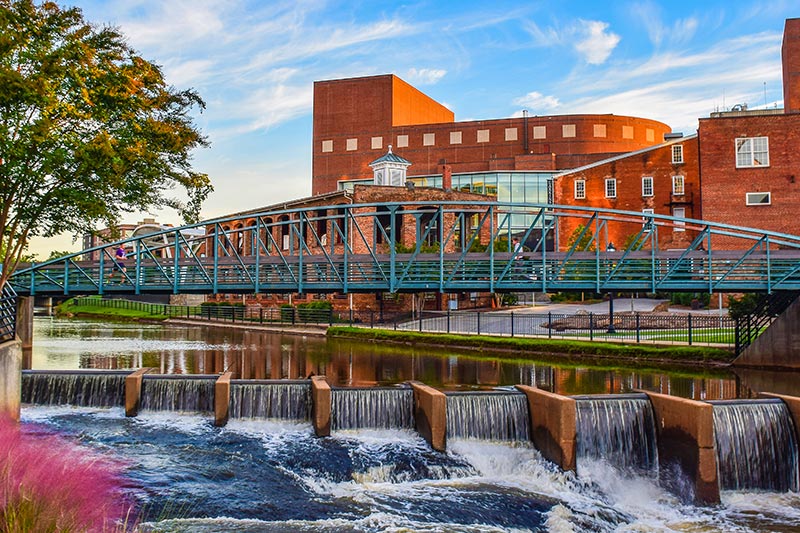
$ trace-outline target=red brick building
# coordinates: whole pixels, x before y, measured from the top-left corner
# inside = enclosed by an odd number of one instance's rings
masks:
[[[554,202],[558,204],[612,209],[686,218],[701,218],[698,153],[698,142],[696,134],[685,137],[677,137],[659,145],[611,158],[558,175],[554,180]],[[659,228],[659,248],[664,249],[685,247],[694,236],[682,226],[671,228]],[[642,223],[610,227],[608,239],[619,248],[642,230]],[[566,243],[580,223],[580,219],[563,219],[560,227],[562,243]]]
[[[453,174],[492,171],[545,170],[552,171],[577,167],[615,155],[648,147],[661,142],[670,129],[666,124],[649,119],[612,115],[576,115],[523,117],[479,121],[455,122],[451,111],[394,75],[377,76],[314,82],[312,193],[319,194],[337,190],[339,181],[372,178],[369,163],[384,152],[390,144],[413,164],[408,176],[440,175],[445,162]]]
[[[699,126],[701,193],[703,217],[707,220],[735,225],[766,229],[785,233],[800,234],[800,219],[797,215],[797,208],[800,197],[800,18],[786,20],[782,48],[784,109],[751,110],[743,109],[729,112],[713,113],[710,118],[701,119]],[[716,242],[716,246],[724,246],[725,242]]]

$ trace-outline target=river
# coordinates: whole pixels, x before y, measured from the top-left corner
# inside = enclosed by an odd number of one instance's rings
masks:
[[[220,429],[204,416],[146,411],[127,419],[121,408],[104,409],[26,406],[21,410],[23,422],[78,439],[81,444],[125,461],[130,488],[149,530],[197,532],[316,531],[376,532],[389,531],[454,532],[612,532],[791,532],[800,525],[800,498],[797,493],[723,491],[721,506],[695,507],[661,488],[653,475],[620,471],[600,461],[579,459],[577,474],[560,472],[528,444],[451,439],[446,453],[433,452],[416,433],[399,430],[337,430],[328,438],[316,438],[309,424],[259,420],[233,420]],[[33,369],[131,369],[146,366],[172,374],[235,372],[242,378],[295,378],[324,373],[334,386],[390,385],[413,379],[447,390],[493,389],[523,382],[564,394],[618,393],[643,388],[700,399],[751,397],[754,393],[738,375],[731,373],[640,371],[468,357],[463,354],[293,336],[211,328],[36,318],[32,364]]]

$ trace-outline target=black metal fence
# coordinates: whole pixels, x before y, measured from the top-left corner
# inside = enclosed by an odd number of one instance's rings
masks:
[[[17,297],[15,292],[11,286],[6,284],[0,293],[0,344],[14,339],[16,334],[16,315]]]
[[[711,345],[729,348],[735,346],[736,332],[736,321],[725,315],[679,314],[662,315],[634,313],[615,314],[611,325],[608,314],[585,313],[569,314],[542,312],[467,312],[459,311],[454,312],[426,312],[413,320],[394,325],[394,329],[410,331],[531,337],[543,337],[555,339],[623,341],[641,343]]]
[[[532,337],[594,341],[599,340],[644,343],[695,345],[710,345],[728,348],[734,347],[737,333],[736,321],[724,315],[686,314],[659,315],[642,313],[615,313],[612,326],[608,314],[584,313],[569,314],[529,311],[426,311],[411,317],[384,319],[381,314],[371,310],[336,312],[332,310],[288,306],[269,308],[254,306],[232,306],[212,305],[190,306],[159,304],[119,299],[102,299],[95,297],[75,298],[77,305],[95,305],[134,310],[150,314],[178,318],[199,319],[236,323],[298,325],[328,325],[339,324],[364,327],[425,332],[491,335],[517,337]]]

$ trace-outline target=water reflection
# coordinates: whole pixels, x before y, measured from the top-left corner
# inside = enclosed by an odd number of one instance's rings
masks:
[[[239,379],[294,379],[325,374],[332,385],[357,387],[395,384],[411,380],[418,380],[443,390],[472,390],[526,384],[564,395],[626,393],[641,389],[699,400],[712,400],[754,397],[759,390],[800,396],[800,381],[797,373],[780,373],[780,380],[764,373],[743,372],[739,375],[726,370],[704,372],[695,370],[673,372],[583,366],[503,359],[483,358],[447,350],[366,343],[231,329],[132,323],[118,323],[39,317],[35,321],[32,369],[130,369],[152,367],[164,374],[214,374],[230,371]]]

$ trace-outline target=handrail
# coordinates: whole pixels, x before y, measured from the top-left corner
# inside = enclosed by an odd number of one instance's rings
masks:
[[[0,343],[14,340],[16,333],[16,316],[17,296],[10,284],[6,284],[0,293]]]

